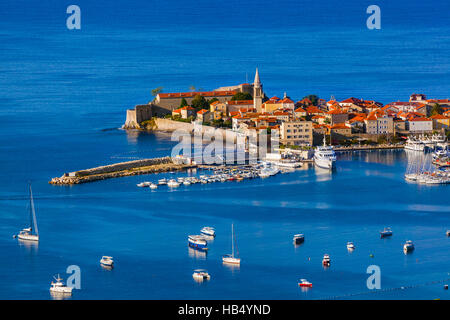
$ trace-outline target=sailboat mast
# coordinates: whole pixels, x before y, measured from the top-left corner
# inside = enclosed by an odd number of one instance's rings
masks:
[[[34,204],[32,192],[31,185],[31,183],[29,187],[30,193],[30,211],[31,209],[30,216],[31,216],[30,218],[32,221],[32,223],[30,223],[30,227],[32,231],[35,230],[36,235],[38,235],[38,231],[36,219]]]
[[[232,223],[232,256],[234,259],[234,228]]]

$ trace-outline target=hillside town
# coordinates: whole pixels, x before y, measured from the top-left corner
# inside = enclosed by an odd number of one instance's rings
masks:
[[[256,71],[253,84],[246,83],[235,86],[223,87],[210,91],[168,93],[156,92],[154,100],[145,105],[139,105],[127,111],[127,119],[124,128],[140,128],[153,117],[167,118],[176,121],[194,123],[225,128],[244,135],[249,135],[253,132],[267,131],[269,133],[275,130],[279,132],[280,141],[282,145],[294,147],[311,146],[321,144],[324,134],[328,137],[328,141],[333,144],[378,143],[398,142],[410,135],[439,133],[448,135],[450,123],[450,99],[430,99],[424,94],[412,94],[407,101],[396,101],[385,104],[377,101],[351,97],[339,101],[332,97],[328,101],[314,95],[309,95],[295,102],[286,92],[281,96],[267,97],[264,92],[258,69]]]

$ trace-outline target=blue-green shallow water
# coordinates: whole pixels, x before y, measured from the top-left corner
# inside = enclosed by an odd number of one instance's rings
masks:
[[[382,267],[382,288],[410,285],[449,278],[449,239],[445,238],[445,230],[449,227],[449,186],[424,187],[405,183],[402,177],[405,169],[405,155],[401,152],[374,152],[340,156],[337,171],[332,177],[312,169],[262,180],[184,187],[171,192],[163,188],[156,191],[138,189],[135,183],[157,177],[130,177],[71,187],[50,186],[46,181],[65,172],[124,160],[168,155],[172,145],[166,136],[128,133],[116,129],[125,121],[125,109],[150,100],[150,90],[163,85],[165,92],[187,90],[191,84],[206,89],[246,82],[246,72],[250,82],[258,65],[266,94],[280,96],[285,91],[295,100],[313,92],[326,99],[333,94],[339,100],[352,96],[387,102],[407,99],[412,92],[422,92],[433,98],[448,98],[450,78],[449,3],[442,1],[377,1],[382,10],[382,30],[370,31],[365,27],[367,1],[249,1],[245,2],[181,1],[76,1],[82,11],[82,30],[70,31],[65,28],[66,4],[60,1],[7,1],[0,2],[0,299],[50,299],[48,287],[54,273],[63,273],[69,264],[80,265],[82,273],[82,290],[74,290],[73,299],[210,299],[227,298],[314,299],[366,291],[366,267],[372,263]],[[18,245],[12,237],[27,221],[27,183],[33,181],[41,239],[38,250]],[[197,232],[203,225],[215,225],[218,235],[204,261],[190,257],[185,236]],[[354,297],[365,298],[448,299],[448,293],[438,284],[409,290]],[[222,266],[220,256],[230,250],[230,223],[235,222],[242,265],[237,271]],[[211,282],[198,286],[191,278],[192,270],[199,267],[207,268],[212,276]],[[115,256],[116,267],[111,273],[102,269],[97,261],[104,254]],[[417,250],[406,258],[400,248],[406,239],[414,240]],[[297,279],[302,277],[314,282],[314,288],[305,293],[297,288]],[[377,231],[389,224],[395,232],[393,239],[380,240]],[[292,234],[305,233],[306,243],[295,250],[291,242]],[[332,256],[332,267],[324,272],[320,260],[325,252]],[[354,241],[358,249],[350,255],[345,246],[347,241]]]

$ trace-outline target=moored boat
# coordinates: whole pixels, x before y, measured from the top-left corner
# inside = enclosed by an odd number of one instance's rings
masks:
[[[207,250],[207,240],[201,235],[189,235],[188,238],[188,245],[193,248],[201,250]]]
[[[385,227],[384,230],[383,229],[380,233],[380,236],[381,238],[388,237],[392,236],[393,234],[392,230],[388,227]]]
[[[294,244],[300,244],[304,242],[305,238],[304,239],[304,234],[297,234],[293,236],[293,240]]]
[[[56,282],[51,282],[50,292],[54,293],[65,294],[70,295],[72,292],[72,287],[65,286],[62,282],[62,280],[64,279],[60,278],[59,273],[58,276],[54,278]]]
[[[33,197],[32,191],[31,184],[29,185],[30,201],[30,226],[27,228],[22,229],[18,235],[17,234],[17,238],[21,240],[34,241],[38,242],[39,240],[39,234],[38,230]]]
[[[329,255],[327,254],[325,254],[323,258],[322,263],[325,266],[329,266],[331,264],[331,260]]]
[[[210,276],[208,272],[206,270],[202,269],[196,269],[198,270],[194,270],[193,275],[194,280],[199,281],[210,280]]]
[[[114,257],[108,256],[102,256],[101,261],[100,259],[100,264],[105,266],[112,267],[114,263],[113,258]]]
[[[212,227],[203,227],[200,232],[202,232],[200,233],[208,236],[215,237],[216,233],[215,235],[215,229]]]
[[[355,244],[354,246],[353,242],[348,242],[347,245],[347,249],[350,250],[350,251],[355,249]]]
[[[324,134],[323,145],[324,146],[319,146],[315,148],[314,155],[314,164],[321,168],[332,170],[335,166],[336,159],[336,155],[332,146],[327,146],[326,141],[325,135]]]
[[[232,249],[232,253],[230,254],[224,255],[222,258],[223,263],[227,264],[240,265],[240,261],[241,259],[237,257],[235,257],[234,250],[234,226],[232,223],[232,237],[231,235],[232,243],[231,242]]]
[[[412,252],[415,248],[413,242],[410,240],[406,241],[406,242],[403,247],[404,252],[407,253]]]
[[[312,283],[308,281],[305,279],[300,279],[298,285],[300,287],[305,287],[310,288],[312,287]]]

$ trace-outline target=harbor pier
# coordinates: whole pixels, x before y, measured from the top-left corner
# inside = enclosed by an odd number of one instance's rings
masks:
[[[64,174],[60,177],[51,178],[50,184],[59,185],[69,185],[78,184],[113,178],[137,175],[157,173],[183,170],[196,167],[196,165],[194,164],[179,162],[174,162],[171,157],[163,157],[161,158],[145,159],[118,163],[114,164],[87,169]]]

